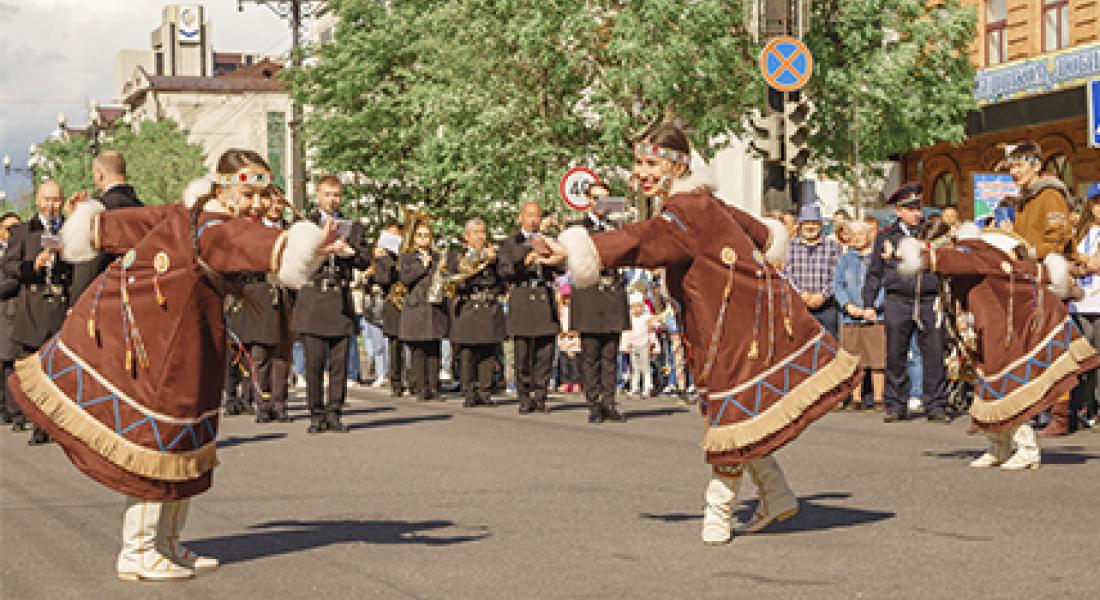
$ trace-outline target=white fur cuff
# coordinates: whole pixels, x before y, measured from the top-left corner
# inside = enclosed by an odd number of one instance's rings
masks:
[[[325,260],[323,256],[316,255],[323,239],[323,230],[311,222],[302,221],[294,224],[287,232],[286,243],[281,257],[276,275],[277,280],[280,284],[293,289],[298,289],[310,281],[312,276]]]
[[[899,243],[897,249],[896,254],[899,259],[899,263],[897,267],[899,273],[908,276],[913,276],[923,269],[921,253],[921,245],[915,238],[905,237]]]
[[[96,234],[94,230],[98,223],[96,215],[105,211],[104,205],[97,200],[88,200],[77,204],[73,212],[65,221],[60,231],[61,245],[61,257],[65,262],[76,263],[89,261],[98,257],[98,251],[95,246]]]
[[[587,231],[583,227],[575,226],[567,229],[559,235],[558,241],[564,249],[567,256],[569,269],[571,273],[574,285],[580,288],[589,287],[598,283],[601,267],[598,252]]]
[[[769,263],[776,265],[784,263],[787,257],[789,245],[789,236],[788,231],[782,222],[776,219],[770,218],[761,218],[761,222],[768,227],[769,234],[768,241],[764,250],[765,256]]]
[[[1048,271],[1051,282],[1049,286],[1050,290],[1060,298],[1065,299],[1070,296],[1071,288],[1071,281],[1068,262],[1061,254],[1051,253],[1044,258],[1043,264]]]

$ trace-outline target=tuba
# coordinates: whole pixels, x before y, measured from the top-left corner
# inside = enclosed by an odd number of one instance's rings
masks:
[[[434,273],[428,293],[428,301],[433,304],[442,304],[445,298],[452,300],[456,298],[459,284],[479,273],[488,264],[484,248],[479,249],[470,247],[458,258],[457,273],[449,273],[445,261],[442,261]]]
[[[416,228],[421,224],[427,222],[429,218],[427,214],[421,211],[402,209],[404,214],[403,233],[402,243],[400,249],[401,254],[411,251],[413,247],[413,240]],[[390,300],[395,306],[399,310],[403,309],[404,300],[408,293],[407,285],[399,281],[391,286],[388,296]]]

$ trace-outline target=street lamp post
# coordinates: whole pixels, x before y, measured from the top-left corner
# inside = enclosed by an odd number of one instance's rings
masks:
[[[93,98],[90,103],[89,120],[88,129],[89,151],[93,159],[97,156],[100,150],[100,136],[102,129],[98,102]]]

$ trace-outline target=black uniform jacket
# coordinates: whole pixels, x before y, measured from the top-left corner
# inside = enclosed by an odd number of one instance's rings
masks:
[[[106,269],[114,257],[101,251],[97,258],[87,261],[73,264],[72,280],[70,291],[73,303],[79,298],[96,277]],[[108,189],[97,199],[109,210],[120,208],[130,208],[144,206],[138,198],[132,186],[128,184],[119,184]]]
[[[897,267],[899,262],[896,253],[901,240],[907,237],[900,222],[895,222],[876,237],[870,263],[863,287],[863,307],[873,307],[880,287],[884,289],[887,295],[912,300],[916,294],[917,278],[899,273]],[[922,299],[933,299],[939,292],[939,278],[934,274],[923,272],[920,276],[920,294]],[[882,257],[888,251],[889,258]]]
[[[532,337],[557,335],[561,328],[552,287],[553,277],[560,271],[556,268],[537,264],[525,265],[524,259],[532,250],[531,244],[526,241],[522,231],[517,231],[514,235],[504,240],[498,254],[498,272],[504,280],[512,285],[508,298],[508,309],[506,323],[506,331],[509,336]]]
[[[504,290],[503,282],[497,272],[497,261],[493,260],[477,273],[459,284],[455,298],[452,303],[450,338],[453,343],[461,345],[494,344],[502,342],[505,337],[505,320],[500,298]],[[459,262],[466,250],[453,250],[447,254],[448,273],[459,273]]]
[[[602,271],[598,285],[582,288],[573,288],[570,307],[570,318],[569,329],[582,333],[597,334],[619,333],[630,328],[630,320],[628,302],[624,277],[616,269]],[[591,232],[606,231],[612,229],[605,223],[599,225],[587,218],[576,224],[584,227]]]
[[[8,247],[3,258],[4,274],[19,281],[19,291],[15,301],[12,341],[26,347],[39,347],[62,326],[69,303],[69,286],[71,282],[72,266],[56,256],[52,267],[42,271],[35,270],[34,263],[36,257],[42,249],[41,239],[46,230],[37,214],[32,219],[11,228]]]
[[[385,296],[382,314],[382,327],[384,335],[388,337],[399,337],[400,329],[401,311],[391,300],[391,292],[395,284],[399,282],[398,270],[397,266],[398,256],[388,250],[386,256],[375,258],[375,273],[371,282],[378,284],[382,289]]]
[[[357,322],[350,290],[353,280],[353,269],[367,269],[370,262],[370,248],[366,242],[362,225],[358,222],[353,222],[347,241],[354,254],[347,257],[330,256],[315,275],[313,281],[299,290],[294,301],[292,328],[297,333],[325,337],[343,337],[352,335],[357,329]],[[315,210],[310,216],[309,220],[320,226],[321,213]]]
[[[22,352],[18,345],[13,343],[11,338],[15,317],[15,303],[20,287],[17,279],[8,275],[0,269],[0,361],[12,361],[20,357]],[[6,248],[6,245],[0,247],[0,256]],[[0,382],[1,386],[5,382]]]
[[[408,290],[401,313],[401,320],[399,336],[401,340],[413,342],[423,341],[440,340],[448,335],[448,314],[446,298],[439,304],[433,304],[428,301],[428,294],[432,279],[442,257],[440,252],[433,250],[431,263],[426,268],[421,261],[419,252],[414,251],[400,255],[399,266],[400,281],[407,286]]]

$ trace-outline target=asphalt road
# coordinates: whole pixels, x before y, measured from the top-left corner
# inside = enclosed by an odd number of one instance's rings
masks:
[[[184,538],[194,550],[219,556],[224,567],[184,583],[123,583],[113,577],[119,541],[122,498],[78,474],[56,447],[29,448],[23,436],[0,432],[0,596],[6,599],[263,598],[832,598],[1095,598],[1099,559],[1100,433],[1085,432],[1045,446],[1043,468],[1025,473],[968,470],[965,462],[983,450],[982,438],[966,436],[963,421],[946,426],[922,422],[886,425],[874,414],[832,413],[777,455],[803,507],[798,516],[763,535],[739,537],[727,546],[705,547],[699,540],[702,497],[708,472],[698,447],[703,422],[694,411],[668,399],[626,401],[630,423],[591,426],[578,396],[560,398],[552,415],[518,416],[514,405],[464,410],[456,399],[426,405],[372,391],[353,391],[346,418],[354,428],[350,434],[306,435],[304,422],[260,426],[241,416],[222,420],[220,461],[212,491],[195,499]],[[749,516],[754,493],[748,484],[740,516]]]

